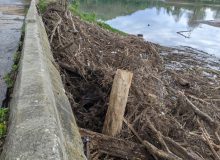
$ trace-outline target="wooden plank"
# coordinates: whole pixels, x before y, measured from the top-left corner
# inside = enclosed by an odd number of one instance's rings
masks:
[[[132,76],[133,78],[133,73],[132,73],[128,71],[118,69],[114,78],[114,79],[110,96],[109,106],[107,111],[104,124],[102,133],[110,136],[114,136],[119,133],[120,133],[122,127],[123,119],[124,114],[128,96],[130,85],[131,87]]]
[[[121,139],[116,138],[99,133],[94,132],[84,129],[80,129],[80,133],[82,137],[86,137],[90,139],[89,146],[90,150],[97,150],[102,153],[105,153],[109,155],[121,158],[129,159],[144,160],[148,160],[150,156],[146,149],[143,145],[128,141]]]

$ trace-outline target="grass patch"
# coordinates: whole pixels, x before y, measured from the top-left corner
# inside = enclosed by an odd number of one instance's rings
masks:
[[[8,108],[0,108],[0,138],[1,138],[5,137],[7,130],[7,126],[6,123],[7,125],[8,113]]]
[[[9,74],[6,74],[3,78],[5,82],[6,83],[8,88],[12,88],[14,83],[14,81],[11,76],[11,73],[7,73]]]
[[[84,13],[79,10],[79,5],[80,5],[79,1],[75,0],[69,7],[70,11],[75,15],[80,17],[80,19],[91,23],[95,23],[96,24],[102,28],[107,30],[111,32],[117,33],[121,35],[127,35],[127,33],[120,31],[103,22],[97,20],[97,18],[95,14],[96,13]]]
[[[105,23],[100,21],[96,22],[99,26],[112,32],[121,34],[122,35],[127,35],[127,33],[121,31],[116,29]]]
[[[41,13],[42,13],[46,10],[48,3],[47,4],[46,0],[39,0],[38,7],[38,8],[40,12]]]
[[[18,64],[20,59],[21,52],[19,51],[15,53],[13,57],[13,60],[14,64]],[[23,45],[22,41],[21,43],[20,41],[19,47]]]
[[[6,83],[8,88],[12,88],[14,84],[15,79],[17,71],[19,67],[19,62],[21,54],[20,50],[22,47],[23,43],[21,42],[20,41],[19,47],[19,51],[18,51],[14,54],[13,61],[14,63],[10,72],[11,73],[6,74],[3,78],[5,82]]]

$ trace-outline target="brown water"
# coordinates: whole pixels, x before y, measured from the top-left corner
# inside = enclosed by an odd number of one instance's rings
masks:
[[[7,89],[7,86],[4,81],[4,76],[8,73],[9,73],[13,64],[13,59],[14,55],[16,52],[18,47],[21,34],[21,31],[23,23],[25,10],[25,5],[28,1],[16,0],[0,0],[0,108],[2,105],[2,103],[5,98]]]

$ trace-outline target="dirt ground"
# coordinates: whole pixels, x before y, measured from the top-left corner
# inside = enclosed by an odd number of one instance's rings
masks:
[[[51,45],[54,56],[60,67],[61,74],[69,100],[70,100],[78,126],[84,128],[101,133],[108,105],[109,97],[114,76],[117,69],[123,69],[128,70],[134,73],[124,117],[137,133],[144,142],[155,146],[154,150],[145,150],[152,155],[149,159],[196,159],[206,160],[219,159],[220,155],[220,141],[219,132],[220,110],[220,61],[216,58],[199,51],[196,51],[191,48],[170,48],[164,47],[145,41],[141,38],[131,35],[123,36],[110,32],[99,27],[94,24],[81,21],[79,17],[73,16],[69,13],[64,12],[56,6],[50,6],[43,15],[43,18]],[[142,143],[126,124],[124,124],[121,133],[116,137],[137,143]],[[118,159],[117,157],[113,157],[94,151],[96,156],[91,159]],[[163,154],[159,154],[160,150]]]

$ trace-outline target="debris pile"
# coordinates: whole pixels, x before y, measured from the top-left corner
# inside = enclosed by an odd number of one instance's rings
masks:
[[[123,148],[123,144],[128,144],[134,148],[140,147],[138,151],[143,154],[142,149],[146,148],[146,154],[141,156],[145,159],[147,154],[148,159],[210,159],[219,159],[220,155],[219,151],[220,147],[219,127],[220,113],[220,72],[215,70],[203,70],[202,64],[184,55],[169,53],[169,49],[144,41],[142,38],[130,35],[124,36],[107,31],[92,23],[81,21],[79,17],[73,15],[68,11],[64,11],[57,6],[50,6],[43,15],[43,20],[45,24],[53,53],[56,60],[60,67],[61,74],[67,95],[71,103],[76,120],[79,127],[98,133],[102,133],[106,113],[109,103],[109,98],[115,73],[117,69],[127,70],[133,73],[133,77],[125,112],[123,126],[121,132],[115,137],[109,137],[113,143],[116,143]],[[90,159],[118,159],[118,157],[126,159],[122,153],[107,151],[106,145],[102,144],[103,150],[93,150],[92,141],[90,147],[91,152]],[[178,68],[175,66],[178,62],[186,64]],[[113,148],[117,146],[103,140],[103,143],[107,143]],[[208,75],[203,75],[205,71]],[[125,150],[128,146],[124,145]],[[96,137],[102,137],[101,134]]]

